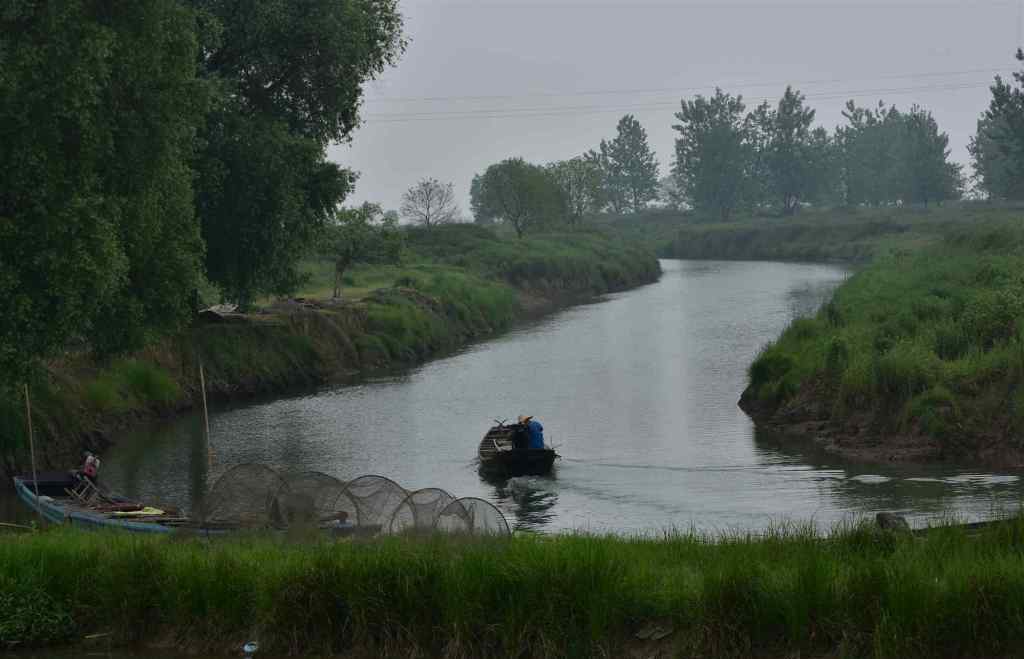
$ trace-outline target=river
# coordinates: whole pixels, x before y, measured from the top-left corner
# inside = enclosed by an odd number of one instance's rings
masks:
[[[745,370],[761,346],[776,337],[794,316],[813,312],[848,273],[834,266],[753,262],[663,261],[664,274],[660,282],[570,309],[409,371],[355,385],[327,387],[295,396],[212,410],[210,421],[214,474],[207,473],[207,452],[198,415],[124,436],[105,457],[103,475],[110,486],[131,496],[190,508],[216,476],[232,465],[256,461],[284,471],[320,470],[346,480],[364,474],[384,474],[409,489],[440,486],[457,496],[480,496],[497,505],[514,528],[551,532],[574,530],[627,533],[695,528],[704,531],[760,530],[783,521],[813,521],[821,528],[883,510],[905,513],[916,524],[952,514],[978,520],[1016,507],[1024,491],[1016,473],[983,473],[953,466],[855,465],[821,453],[810,442],[793,444],[758,432],[736,403],[746,381]],[[562,457],[553,476],[494,482],[480,478],[473,463],[477,442],[493,421],[522,413],[535,415]]]

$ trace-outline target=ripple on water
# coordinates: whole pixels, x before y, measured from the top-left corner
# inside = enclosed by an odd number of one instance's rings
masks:
[[[860,483],[873,485],[876,484],[885,484],[893,481],[893,478],[880,475],[865,474],[850,477],[849,479]]]

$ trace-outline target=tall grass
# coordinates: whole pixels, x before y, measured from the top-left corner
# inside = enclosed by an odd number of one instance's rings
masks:
[[[749,369],[751,392],[765,402],[781,406],[801,390],[813,391],[814,397],[830,406],[837,421],[856,413],[870,413],[882,428],[922,431],[939,439],[955,433],[967,438],[1005,432],[1018,412],[1015,402],[1024,379],[1024,250],[1024,228],[1019,223],[988,223],[952,232],[940,243],[915,253],[880,259],[836,290],[832,301],[814,317],[795,321],[774,343],[764,349]]]
[[[618,230],[627,236],[646,235],[657,236],[656,248],[661,256],[679,258],[867,262],[879,256],[897,253],[902,254],[942,242],[944,236],[961,227],[1017,216],[1020,211],[965,204],[927,209],[887,208],[809,209],[789,218],[740,216],[734,223],[702,222],[700,217],[690,214],[676,214],[674,226],[669,215],[664,213],[651,217],[627,218],[617,223]]]
[[[823,538],[798,527],[778,529],[763,536],[706,537],[671,533],[660,539],[579,536],[517,537],[510,540],[388,539],[375,542],[297,545],[260,537],[213,542],[165,540],[60,531],[2,539],[0,546],[0,644],[36,644],[72,641],[89,633],[113,632],[121,643],[167,638],[192,649],[234,650],[241,641],[257,638],[267,651],[296,654],[335,653],[355,649],[389,656],[488,657],[580,657],[663,651],[673,656],[729,657],[837,654],[851,657],[1010,656],[1024,649],[1024,523],[1018,520],[971,537],[957,529],[942,529],[922,538],[892,535],[864,527],[848,527]],[[637,641],[633,635],[653,621],[674,633],[659,643]]]

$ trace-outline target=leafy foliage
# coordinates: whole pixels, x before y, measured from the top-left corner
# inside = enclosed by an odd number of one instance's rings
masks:
[[[401,35],[402,23],[396,0],[354,0],[339,3],[326,0],[263,0],[241,3],[230,0],[192,0],[207,30],[200,65],[201,76],[215,84],[220,93],[202,134],[205,146],[199,155],[197,203],[207,249],[207,267],[210,280],[221,286],[226,294],[246,305],[257,292],[287,293],[293,291],[299,280],[297,264],[310,240],[352,188],[355,175],[325,160],[325,147],[332,141],[346,141],[357,124],[363,83],[396,62],[405,45]]]
[[[371,263],[397,263],[401,257],[403,238],[394,217],[386,215],[377,204],[366,203],[357,208],[337,210],[331,222],[323,229],[323,239],[320,243],[320,253],[334,262],[333,298],[340,297],[342,280],[347,270],[356,262]]]
[[[0,379],[10,382],[23,379],[35,358],[53,355],[78,338],[109,352],[138,347],[155,333],[176,328],[188,311],[188,298],[197,280],[202,246],[193,216],[191,161],[194,146],[193,137],[205,109],[208,87],[196,79],[194,63],[198,55],[192,15],[178,4],[150,0],[117,7],[79,0],[57,4],[15,3],[0,14],[0,212],[0,297],[6,301],[0,324]]]
[[[601,140],[598,161],[603,173],[604,195],[615,213],[621,214],[627,210],[637,213],[644,209],[649,202],[657,199],[658,173],[658,161],[648,144],[646,132],[633,115],[625,115],[618,123],[616,137],[610,141]]]
[[[566,201],[557,183],[549,173],[542,167],[528,163],[520,158],[511,158],[489,167],[484,174],[477,177],[471,189],[472,207],[477,221],[483,223],[502,221],[512,226],[520,238],[528,231],[563,220],[566,214]]]
[[[1018,72],[1013,74],[1016,87],[997,76],[991,89],[992,97],[989,107],[978,121],[976,137],[972,138],[969,148],[972,157],[978,188],[992,198],[1008,200],[1024,200],[1024,87],[1024,73]],[[1018,49],[1016,59],[1024,63],[1024,51]]]
[[[925,204],[959,198],[962,185],[960,167],[949,161],[948,137],[940,131],[931,113],[915,105],[905,114],[893,107],[886,108],[881,102],[875,109],[861,108],[850,101],[844,114],[849,124],[838,129],[836,136],[846,203],[850,205],[864,204],[877,205],[900,202]]]
[[[751,161],[752,149],[743,114],[745,107],[741,97],[734,97],[717,88],[715,96],[708,98],[698,95],[691,101],[682,100],[680,112],[675,115],[679,123],[672,127],[680,134],[676,139],[674,173],[678,187],[693,206],[714,214],[723,220],[728,220],[732,213],[743,203],[746,192],[747,176]]]
[[[779,203],[784,213],[790,215],[796,212],[801,202],[819,200],[829,187],[831,174],[830,161],[831,142],[827,132],[823,128],[813,129],[814,110],[804,105],[804,95],[787,87],[775,110],[769,111],[766,106],[759,107],[748,121],[754,121],[753,117],[761,116],[764,120],[754,123],[761,126],[765,133],[762,159],[769,184],[769,192]]]
[[[605,191],[603,187],[604,177],[600,166],[594,158],[580,156],[572,159],[549,164],[547,170],[560,189],[566,204],[569,223],[573,225],[581,224],[585,215],[600,212],[605,205]]]

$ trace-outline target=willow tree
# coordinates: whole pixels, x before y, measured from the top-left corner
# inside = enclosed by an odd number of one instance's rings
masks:
[[[112,351],[138,347],[154,334],[175,328],[187,316],[188,302],[199,272],[202,245],[194,216],[191,162],[194,154],[194,136],[206,109],[207,85],[196,78],[197,43],[194,15],[182,4],[155,0],[121,3],[68,0],[57,3],[13,3],[0,12],[0,299],[5,301],[0,320],[0,384],[25,378],[34,361],[57,354],[74,343]]]
[[[190,0],[198,12],[206,38],[199,62],[202,76],[215,84],[220,93],[201,134],[204,147],[198,159],[197,206],[207,250],[206,266],[209,277],[230,296],[245,304],[257,292],[288,293],[299,282],[297,264],[311,241],[353,187],[354,173],[326,160],[326,148],[330,143],[347,142],[358,123],[363,84],[396,62],[405,45],[397,0]]]

